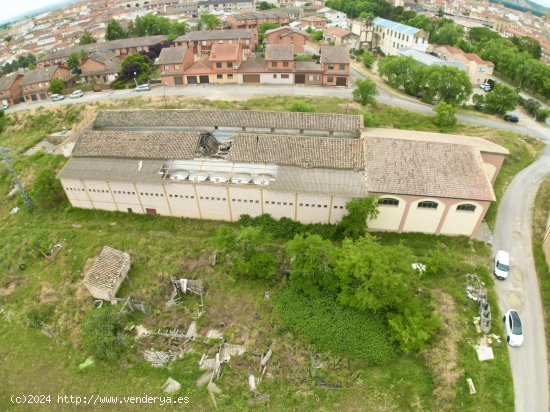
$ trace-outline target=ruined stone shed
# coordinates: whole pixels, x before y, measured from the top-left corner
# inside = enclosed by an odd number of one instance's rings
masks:
[[[115,297],[118,290],[121,284],[126,277],[131,265],[130,254],[118,250],[105,245],[100,254],[95,261],[91,268],[85,276],[83,283],[95,299],[110,300]]]

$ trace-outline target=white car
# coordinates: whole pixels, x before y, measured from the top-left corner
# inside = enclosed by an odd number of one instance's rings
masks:
[[[518,347],[522,345],[524,340],[522,323],[518,313],[512,309],[507,311],[503,317],[503,321],[505,325],[506,337],[508,344],[512,346]]]
[[[135,89],[136,92],[147,91],[151,90],[150,89],[150,86],[147,84],[140,84],[142,85],[138,85]]]
[[[71,92],[70,98],[79,98],[83,96],[84,94],[85,93],[81,90],[77,90],[72,93]]]
[[[510,257],[508,252],[502,250],[498,250],[496,254],[494,260],[494,274],[498,279],[503,280],[507,278],[509,273],[510,267]]]
[[[51,96],[51,100],[54,101],[60,101],[64,99],[65,97],[64,95],[58,94],[52,94]]]
[[[0,107],[1,110],[7,110],[9,107],[8,103],[2,103]]]

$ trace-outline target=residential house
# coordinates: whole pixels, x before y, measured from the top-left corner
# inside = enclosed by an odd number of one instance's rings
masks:
[[[305,17],[300,20],[300,27],[305,28],[310,27],[314,29],[323,29],[326,27],[326,23],[327,23],[326,19],[321,17],[315,16],[308,16],[310,17]]]
[[[192,66],[194,62],[194,57],[191,48],[185,46],[171,47],[163,48],[156,62],[155,62],[159,69],[161,77],[162,83],[169,86],[181,85],[184,84],[184,74],[185,70]]]
[[[245,56],[251,53],[257,45],[258,39],[257,29],[224,29],[222,30],[213,30],[195,31],[179,37],[174,40],[175,46],[186,46],[192,49],[194,55],[200,58],[210,53],[213,44],[232,44],[236,43],[241,44],[243,52]]]
[[[209,56],[202,59],[194,63],[185,73],[187,84],[194,84],[215,83],[219,84],[230,83],[238,83],[238,78],[237,74],[243,58],[242,47],[240,43],[222,44],[213,44]]]
[[[348,86],[350,63],[348,50],[344,47],[340,46],[322,46],[320,53],[320,61],[323,71],[323,85],[336,86]]]
[[[210,12],[217,12],[234,13],[240,10],[248,9],[249,10],[256,11],[256,0],[199,0],[198,3],[198,9],[199,13]]]
[[[339,46],[344,46],[347,50],[360,48],[360,37],[356,34],[349,30],[336,27],[331,27],[324,30],[324,39],[334,45]]]
[[[105,84],[110,83],[117,79],[120,69],[120,61],[112,51],[107,51],[103,52],[93,52],[82,62],[80,67],[82,72],[81,77],[86,83],[98,83]]]
[[[386,55],[398,55],[400,49],[405,48],[409,48],[423,52],[427,52],[429,34],[423,30],[377,17],[373,21],[374,28],[372,46],[378,48]]]
[[[294,54],[304,53],[304,47],[309,36],[307,32],[293,28],[289,26],[285,26],[270,30],[265,31],[264,44],[292,44],[294,48]]]
[[[270,23],[284,25],[288,24],[290,20],[288,12],[282,11],[271,11],[251,13],[246,13],[234,14],[226,18],[225,23],[225,27],[233,29],[259,29],[260,25],[264,23]]]
[[[21,83],[23,97],[26,102],[49,99],[48,98],[50,94],[49,89],[51,81],[57,78],[60,78],[64,80],[68,80],[71,78],[69,69],[61,66],[51,66],[42,68],[38,67],[31,71],[26,72]]]
[[[252,54],[245,60],[241,64],[238,71],[238,84],[253,84],[268,83],[272,78],[272,74],[268,71],[267,66],[265,60],[261,56],[256,54]]]
[[[283,84],[294,84],[294,46],[291,44],[267,44],[265,48],[265,60],[268,71],[272,74],[271,78],[266,78],[264,83]]]
[[[117,57],[123,57],[133,52],[138,52],[143,51],[148,52],[156,45],[167,41],[167,36],[161,35],[155,36],[151,36],[123,39],[104,42],[100,42],[87,45],[78,45],[52,52],[37,60],[37,67],[45,67],[60,64],[66,64],[67,57],[74,53],[79,54],[82,50],[88,54],[99,51],[113,51]]]
[[[475,53],[466,53],[458,48],[450,46],[436,46],[434,51],[438,57],[446,61],[459,61],[467,67],[466,71],[472,84],[477,85],[483,83],[493,75],[494,65],[492,62],[484,60]]]
[[[11,73],[0,78],[0,103],[7,102],[10,106],[21,101],[22,89],[21,85],[24,75],[19,72],[14,72],[16,73]]]

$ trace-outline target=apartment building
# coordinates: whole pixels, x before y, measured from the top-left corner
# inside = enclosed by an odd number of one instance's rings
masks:
[[[209,54],[214,44],[240,44],[244,55],[245,56],[249,55],[255,48],[258,42],[258,34],[256,29],[225,29],[221,30],[213,30],[195,31],[179,37],[173,41],[178,46],[185,46],[189,47],[197,58],[201,58]]]
[[[423,30],[384,19],[380,18],[373,19],[373,35],[372,46],[378,48],[386,55],[398,55],[399,49],[408,48],[423,52],[427,52],[429,34]]]
[[[466,53],[456,47],[448,46],[436,46],[434,51],[438,57],[446,61],[450,61],[461,62],[466,67],[466,71],[472,84],[477,85],[483,83],[493,75],[494,65],[492,62],[484,60],[475,53]]]

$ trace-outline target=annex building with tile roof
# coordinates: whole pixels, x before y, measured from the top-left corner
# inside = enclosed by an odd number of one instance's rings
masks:
[[[337,223],[346,213],[345,204],[352,199],[373,195],[379,196],[379,215],[368,223],[371,230],[379,230],[473,236],[495,198],[492,185],[509,151],[482,138],[390,129],[364,129],[361,116],[311,113],[192,109],[188,110],[115,110],[99,112],[93,122],[79,135],[72,157],[58,176],[73,207],[214,220],[237,221],[242,214],[257,216],[267,213],[276,218],[285,217],[305,223]]]

